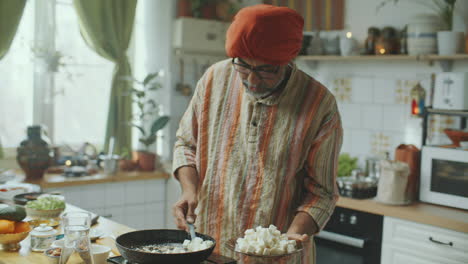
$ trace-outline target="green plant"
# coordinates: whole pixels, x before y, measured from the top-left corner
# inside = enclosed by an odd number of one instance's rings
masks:
[[[340,154],[338,162],[338,176],[341,177],[346,176],[350,176],[352,171],[353,170],[358,168],[357,164],[358,158],[354,157],[352,157],[347,153],[342,153],[344,154]]]
[[[413,0],[413,1],[426,6],[430,8],[437,13],[448,30],[451,31],[453,27],[453,23],[454,9],[456,0],[434,0],[430,1],[424,0]],[[401,0],[385,0],[380,3],[376,10],[378,10],[387,4],[392,2],[396,4]]]
[[[159,107],[154,99],[150,98],[149,94],[154,91],[162,87],[155,79],[159,76],[159,72],[155,73],[149,73],[142,82],[134,78],[126,78],[133,83],[131,90],[130,88],[133,102],[136,106],[137,110],[130,122],[130,126],[137,128],[141,134],[139,140],[145,147],[145,151],[148,151],[148,147],[156,141],[156,135],[158,131],[165,127],[169,120],[168,116],[158,116],[159,112]],[[149,130],[145,129],[147,122],[150,124]]]

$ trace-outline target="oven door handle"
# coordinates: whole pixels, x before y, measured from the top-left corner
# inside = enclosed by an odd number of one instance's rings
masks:
[[[318,234],[314,236],[320,238],[327,240],[343,244],[358,248],[363,248],[364,246],[365,240],[344,235],[336,233],[325,231],[323,230]]]

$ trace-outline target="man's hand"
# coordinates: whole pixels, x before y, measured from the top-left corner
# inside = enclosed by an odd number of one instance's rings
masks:
[[[304,243],[309,241],[310,239],[310,237],[306,234],[289,233],[286,233],[287,237],[292,240],[296,240],[298,242]]]
[[[309,236],[314,234],[318,232],[318,228],[315,222],[312,217],[308,214],[304,212],[298,212],[294,218],[286,234],[289,239],[293,239],[297,241],[302,243],[307,242],[311,239]]]
[[[196,194],[192,193],[184,193],[179,200],[179,201],[174,204],[173,209],[173,214],[177,228],[188,231],[188,227],[185,222],[194,223],[196,218],[195,210],[197,206],[198,202]]]
[[[186,166],[178,169],[176,173],[176,176],[180,183],[182,188],[182,195],[178,202],[173,205],[173,215],[175,219],[175,223],[178,228],[184,230],[188,231],[188,228],[185,222],[194,223],[196,219],[195,210],[198,204],[197,191],[198,179],[198,175],[196,169],[192,167]]]

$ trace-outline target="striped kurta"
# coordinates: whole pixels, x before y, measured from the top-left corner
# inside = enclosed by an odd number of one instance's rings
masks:
[[[286,232],[296,212],[301,211],[310,214],[320,228],[324,227],[334,209],[338,195],[336,182],[337,162],[342,140],[342,129],[340,117],[334,97],[324,86],[297,68],[293,65],[290,77],[284,89],[280,92],[263,99],[256,99],[245,92],[239,75],[233,68],[229,60],[224,60],[210,67],[198,83],[192,99],[180,123],[174,150],[173,167],[174,171],[183,166],[195,167],[199,176],[199,192],[196,224],[198,232],[207,234],[215,238],[218,243],[214,252],[236,258],[224,245],[228,239],[242,237],[245,230],[253,227],[275,225],[282,233]],[[302,260],[291,260],[287,263],[314,263],[313,242],[302,251]],[[262,263],[259,261],[243,261],[250,263]]]

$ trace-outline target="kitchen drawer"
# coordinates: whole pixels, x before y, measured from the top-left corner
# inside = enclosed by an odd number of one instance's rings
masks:
[[[382,249],[381,264],[465,264],[468,262],[464,261],[462,262],[460,261],[448,259],[442,256],[439,256],[416,250],[409,248],[396,247],[384,244]]]
[[[384,222],[383,243],[397,247],[401,249],[414,249],[414,251],[425,252],[424,254],[435,255],[447,258],[447,262],[449,260],[458,261],[464,263],[468,263],[468,233],[463,233],[423,224],[412,222],[390,217],[385,217]]]

